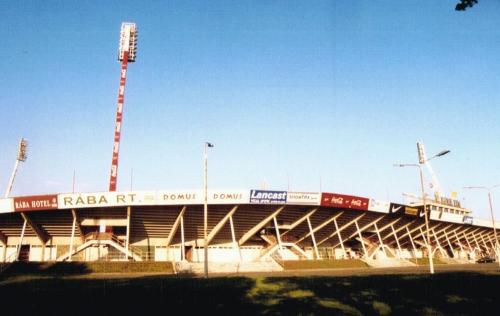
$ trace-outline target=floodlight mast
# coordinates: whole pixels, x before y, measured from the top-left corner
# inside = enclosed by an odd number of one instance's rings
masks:
[[[24,162],[27,158],[27,142],[28,141],[23,138],[21,138],[19,145],[18,152],[12,174],[11,175],[4,197],[7,198],[10,194],[17,171],[20,162]]]
[[[120,141],[123,113],[124,95],[128,62],[135,62],[137,46],[137,28],[135,23],[124,22],[121,26],[120,41],[118,59],[121,63],[121,71],[118,96],[114,138],[112,159],[109,186],[109,191],[116,191],[118,171],[118,164]]]

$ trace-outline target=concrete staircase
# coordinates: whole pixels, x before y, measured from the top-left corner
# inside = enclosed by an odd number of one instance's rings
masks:
[[[67,260],[71,257],[89,247],[103,245],[111,246],[123,254],[125,259],[127,255],[131,257],[136,261],[143,261],[141,254],[134,249],[130,249],[127,251],[126,247],[122,243],[116,236],[106,233],[90,233],[85,238],[85,242],[77,247],[70,253],[70,250],[56,259],[58,262]]]

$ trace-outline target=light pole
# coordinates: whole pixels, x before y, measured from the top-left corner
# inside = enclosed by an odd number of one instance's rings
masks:
[[[500,184],[498,184],[490,187],[482,186],[468,186],[463,188],[466,189],[482,189],[487,191],[488,193],[488,199],[492,222],[495,241],[495,248],[494,250],[495,254],[495,258],[498,264],[500,265],[500,259],[496,229],[494,216],[492,202],[491,195],[491,191],[492,189],[500,187]]]
[[[419,171],[423,207],[426,229],[427,248],[429,261],[430,274],[434,274],[433,256],[432,251],[430,235],[429,224],[429,220],[427,212],[427,208],[423,177],[422,165],[434,158],[442,156],[447,154],[451,151],[447,150],[444,150],[435,155],[428,159],[425,159],[425,155],[423,151],[423,147],[420,146],[420,143],[417,143],[418,152],[419,156],[419,164],[394,164],[395,167],[418,167]]]
[[[208,278],[208,254],[207,235],[207,231],[208,205],[208,189],[207,191],[208,183],[208,148],[214,147],[214,145],[206,141],[204,144],[204,270],[205,278]]]
[[[9,195],[11,191],[17,170],[20,162],[24,162],[26,160],[27,156],[27,142],[28,141],[23,138],[22,137],[19,144],[18,153],[16,159],[16,161],[8,184],[6,190],[4,197],[7,198]]]

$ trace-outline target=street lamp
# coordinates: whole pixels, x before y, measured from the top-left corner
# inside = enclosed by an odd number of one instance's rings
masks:
[[[488,193],[488,198],[491,216],[492,222],[495,241],[495,247],[494,252],[495,250],[495,256],[498,263],[500,266],[500,258],[498,246],[498,242],[496,230],[495,222],[492,204],[491,194],[491,190],[495,188],[500,187],[500,184],[498,184],[490,187],[482,186],[472,186],[462,187],[465,189],[482,189],[487,191]]]
[[[207,190],[208,182],[208,148],[214,147],[214,145],[206,141],[204,144],[204,270],[205,278],[208,278],[208,256],[207,233],[207,228],[208,198]]]
[[[431,243],[429,227],[429,221],[427,211],[426,199],[425,194],[423,178],[422,165],[434,158],[446,155],[451,151],[449,150],[444,150],[435,155],[428,159],[426,159],[425,154],[423,147],[421,143],[417,142],[417,146],[419,158],[419,164],[394,164],[395,167],[418,167],[419,171],[421,190],[423,205],[424,214],[426,229],[426,234],[428,255],[429,261],[430,273],[434,275],[434,269]]]

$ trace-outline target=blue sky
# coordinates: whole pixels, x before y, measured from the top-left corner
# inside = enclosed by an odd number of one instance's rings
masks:
[[[416,140],[423,139],[429,156],[443,149],[450,149],[452,153],[432,161],[445,192],[458,191],[460,199],[480,217],[488,217],[486,192],[463,191],[461,187],[471,185],[492,185],[500,183],[500,128],[498,124],[500,92],[500,1],[483,1],[466,12],[453,11],[456,1],[422,1],[147,1],[0,1],[0,35],[2,39],[0,54],[0,190],[4,190],[12,169],[19,139],[25,136],[29,141],[29,158],[19,169],[12,195],[25,195],[72,191],[73,169],[76,173],[76,191],[104,191],[108,185],[120,64],[116,60],[121,21],[134,21],[139,27],[138,59],[129,68],[126,87],[118,186],[119,190],[129,190],[133,168],[133,190],[192,188],[202,187],[202,153],[204,140],[214,143],[209,155],[210,186],[214,188],[259,188],[319,191],[338,192],[400,202],[402,192],[419,193],[417,168],[393,168],[395,162],[413,163],[417,161]],[[500,188],[495,197],[500,213]]]

